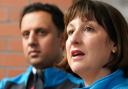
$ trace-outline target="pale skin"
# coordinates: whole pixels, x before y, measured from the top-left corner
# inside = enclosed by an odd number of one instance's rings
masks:
[[[72,20],[71,20],[67,26],[67,33],[68,37],[66,43],[66,49],[68,62],[73,72],[74,72],[79,75],[79,76],[85,80],[86,80],[85,84],[88,85],[92,84],[92,83],[101,78],[111,73],[112,72],[108,69],[102,67],[105,65],[110,61],[112,50],[116,48],[113,41],[111,41],[108,35],[105,31],[106,30],[95,21],[90,21],[86,18],[83,19],[85,19],[83,22],[79,16],[77,16]]]
[[[21,25],[21,30],[22,38],[23,48],[26,59],[28,59],[29,63],[38,69],[41,69],[52,66],[56,63],[57,63],[61,60],[62,56],[62,51],[61,44],[62,38],[60,33],[59,35],[58,29],[54,24],[52,20],[52,17],[50,13],[43,11],[38,11],[36,12],[32,12],[25,15],[22,20]]]

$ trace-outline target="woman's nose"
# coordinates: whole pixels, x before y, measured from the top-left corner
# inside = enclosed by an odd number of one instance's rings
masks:
[[[74,32],[70,38],[70,42],[73,44],[79,44],[81,40],[81,36],[80,32],[76,31],[77,32]]]

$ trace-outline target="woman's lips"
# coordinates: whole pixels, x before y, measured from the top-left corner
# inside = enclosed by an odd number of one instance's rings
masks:
[[[72,50],[71,52],[71,56],[74,61],[77,61],[82,59],[82,58],[85,54],[85,53],[79,50]]]

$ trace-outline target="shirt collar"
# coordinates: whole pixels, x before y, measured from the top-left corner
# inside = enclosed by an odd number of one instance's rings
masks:
[[[36,74],[37,70],[35,67],[32,67],[32,73],[35,74]]]

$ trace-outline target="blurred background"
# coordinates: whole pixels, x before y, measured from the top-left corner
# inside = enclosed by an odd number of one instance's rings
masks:
[[[76,0],[0,0],[0,79],[2,79],[4,77],[12,77],[17,75],[26,70],[26,68],[28,65],[25,58],[24,57],[22,49],[22,44],[20,34],[19,23],[19,19],[21,11],[23,8],[25,6],[31,3],[38,2],[48,3],[56,5],[64,12],[66,11],[68,7],[72,4],[73,1],[78,1]],[[106,2],[116,7],[124,16],[127,20],[128,22],[128,0],[99,0],[105,2]]]
[[[106,2],[112,5],[120,11],[126,19],[128,23],[128,0],[98,0],[101,1]]]

